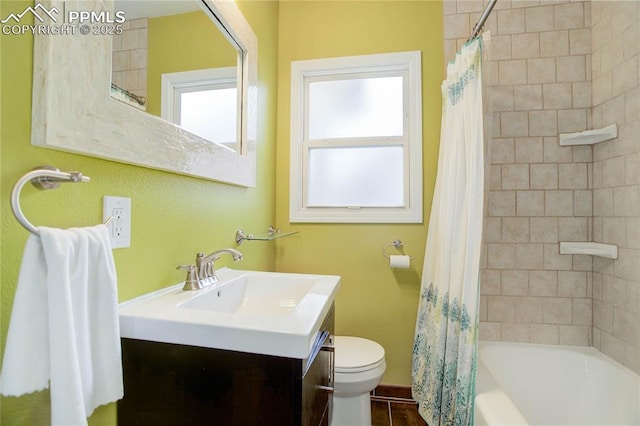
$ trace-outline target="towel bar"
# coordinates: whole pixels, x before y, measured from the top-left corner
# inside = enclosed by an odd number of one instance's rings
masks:
[[[79,172],[62,172],[56,168],[45,166],[33,170],[27,173],[17,181],[13,188],[11,196],[11,207],[14,215],[18,222],[32,234],[39,235],[38,229],[26,219],[21,209],[19,199],[21,190],[26,183],[30,181],[37,189],[54,189],[58,187],[60,183],[71,182],[89,182],[90,178]],[[105,226],[111,221],[112,217],[109,217],[105,223]]]

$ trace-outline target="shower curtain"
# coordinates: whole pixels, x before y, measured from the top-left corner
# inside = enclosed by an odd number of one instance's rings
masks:
[[[447,77],[442,86],[442,114],[440,148],[436,184],[429,224],[412,360],[412,393],[419,405],[420,414],[430,426],[445,425],[473,425],[473,406],[477,349],[479,274],[483,212],[484,163],[481,64],[482,54],[481,39],[477,38],[464,46],[447,68]]]

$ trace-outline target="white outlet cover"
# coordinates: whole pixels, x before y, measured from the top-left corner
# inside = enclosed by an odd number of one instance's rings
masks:
[[[126,197],[103,196],[103,222],[107,221],[109,217],[113,217],[107,226],[111,240],[111,245],[113,249],[130,247],[131,235],[131,199]]]

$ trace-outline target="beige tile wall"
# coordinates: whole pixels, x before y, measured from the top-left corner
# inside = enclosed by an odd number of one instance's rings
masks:
[[[113,36],[112,77],[112,82],[121,88],[138,95],[146,97],[147,73],[148,18],[141,18],[126,21],[122,24],[123,30],[123,34]]]
[[[593,94],[593,124],[595,128],[617,123],[619,135],[617,139],[595,145],[593,149],[594,237],[596,241],[619,245],[619,256],[618,260],[593,259],[593,343],[596,348],[634,370],[640,372],[640,118],[640,1],[626,1],[596,2],[592,4],[593,44],[592,56]]]
[[[591,344],[592,278],[590,257],[559,255],[560,240],[586,241],[591,238],[591,203],[592,155],[590,147],[559,147],[557,133],[587,130],[590,113],[590,9],[589,2],[499,1],[486,24],[491,31],[489,60],[484,69],[491,88],[486,95],[493,115],[493,139],[490,145],[491,169],[485,236],[486,255],[483,261],[481,296],[481,339],[558,344],[587,345]],[[484,6],[482,1],[446,1],[445,34],[449,59],[465,39]],[[459,28],[454,31],[447,30],[454,22]]]
[[[481,339],[554,344],[592,345],[636,371],[640,370],[640,157],[639,141],[640,65],[639,2],[562,1],[540,0],[499,0],[486,25],[491,32],[484,77],[490,87],[484,93],[491,112],[490,176],[481,281]],[[448,61],[465,41],[487,1],[477,0],[444,0],[445,55]],[[557,134],[601,127],[618,122],[620,136],[616,141],[590,146],[560,147]],[[559,254],[559,241],[589,241],[594,240],[619,244],[621,257],[616,261],[607,261],[597,257]]]

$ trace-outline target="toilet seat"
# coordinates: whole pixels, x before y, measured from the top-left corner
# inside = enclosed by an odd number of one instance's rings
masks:
[[[356,373],[376,369],[385,363],[385,352],[383,347],[376,342],[364,338],[348,336],[334,336],[335,356],[335,369],[336,373]]]

